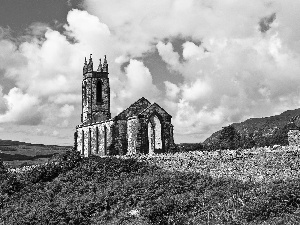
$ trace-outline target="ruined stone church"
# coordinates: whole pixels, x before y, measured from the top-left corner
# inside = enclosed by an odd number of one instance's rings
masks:
[[[148,100],[143,97],[139,99],[123,111],[113,118],[111,118],[110,107],[110,91],[108,67],[106,55],[102,65],[101,58],[97,71],[93,71],[93,62],[90,55],[89,63],[85,60],[83,68],[82,93],[82,104],[81,123],[76,126],[75,139],[75,144],[76,148],[83,156],[98,155],[130,155],[139,153],[148,154],[170,152],[174,149],[173,128],[171,121],[172,116],[156,103],[151,104]]]

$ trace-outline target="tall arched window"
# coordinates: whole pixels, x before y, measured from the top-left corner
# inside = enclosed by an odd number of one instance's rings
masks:
[[[96,154],[100,153],[99,152],[99,137],[98,139],[99,135],[99,129],[100,128],[96,127]]]
[[[107,128],[108,127],[104,126],[104,155],[107,155]]]
[[[91,154],[91,128],[89,128],[88,139],[88,156],[92,155]]]
[[[149,149],[148,153],[151,155],[152,154],[156,151],[160,152],[163,150],[162,139],[162,125],[160,120],[157,115],[153,114],[150,118],[148,122],[148,145]]]
[[[81,154],[84,155],[84,143],[85,145],[84,140],[84,130],[82,130],[82,150]]]
[[[102,103],[102,84],[100,80],[97,82],[96,98],[97,103]]]

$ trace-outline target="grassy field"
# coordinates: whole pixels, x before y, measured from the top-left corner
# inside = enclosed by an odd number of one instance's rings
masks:
[[[5,163],[11,167],[17,167],[27,165],[42,164],[47,162],[49,158],[56,154],[64,153],[72,147],[68,146],[58,146],[52,145],[32,144],[23,142],[4,140],[0,140],[0,157]]]
[[[259,149],[245,150],[238,155],[231,151],[205,153],[196,151],[192,152],[147,156],[125,157],[93,157],[81,159],[78,154],[71,152],[61,156],[56,163],[42,165],[24,173],[2,172],[0,188],[0,223],[7,224],[300,224],[300,181],[299,176],[300,158],[297,150],[292,150],[285,148],[272,151],[268,149]]]

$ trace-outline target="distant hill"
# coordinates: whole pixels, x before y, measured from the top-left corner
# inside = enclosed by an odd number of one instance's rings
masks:
[[[44,163],[45,162],[54,155],[62,153],[73,147],[69,146],[48,145],[40,144],[35,144],[17,141],[7,140],[0,140],[0,159],[12,166],[16,166],[28,164],[27,165]]]
[[[291,129],[299,129],[300,125],[300,109],[293,110],[289,110],[284,112],[279,115],[269,117],[259,118],[251,118],[243,122],[239,123],[234,123],[229,126],[222,129],[214,133],[202,143],[208,148],[213,149],[219,148],[221,149],[230,148],[235,149],[240,147],[243,148],[250,148],[256,146],[268,146],[276,144],[284,145],[288,144],[287,136],[287,132]]]
[[[32,146],[49,147],[61,147],[63,146],[53,145],[49,145],[39,144],[35,144],[24,142],[17,141],[11,140],[4,140],[0,139],[0,146],[17,146],[21,145]]]

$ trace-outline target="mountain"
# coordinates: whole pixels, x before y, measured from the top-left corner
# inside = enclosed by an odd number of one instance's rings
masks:
[[[239,123],[234,123],[214,133],[202,143],[209,149],[214,149],[218,148],[223,149],[227,148],[236,149],[240,147],[243,148],[250,148],[256,146],[268,146],[276,144],[284,145],[288,144],[287,138],[287,134],[290,129],[295,129],[299,130],[300,124],[300,108],[298,109],[285,111],[279,115],[269,117],[259,118],[250,118],[243,122]]]

